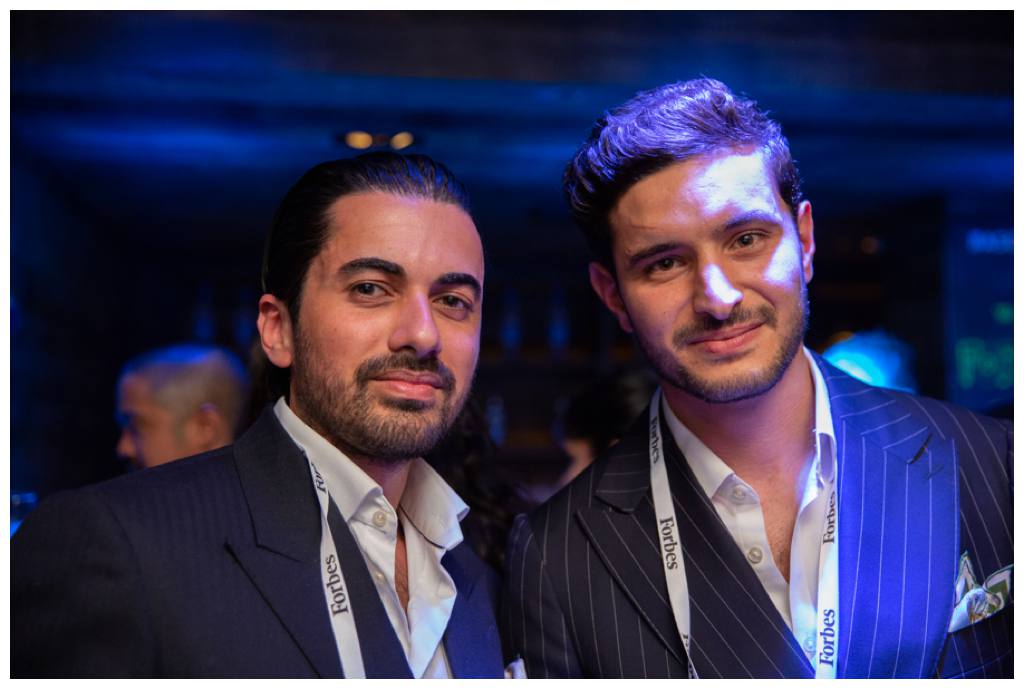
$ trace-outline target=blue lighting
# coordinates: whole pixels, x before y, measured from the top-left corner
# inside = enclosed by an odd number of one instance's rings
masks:
[[[557,287],[553,290],[550,300],[550,305],[548,325],[548,343],[551,350],[554,354],[562,354],[568,348],[570,339],[570,329],[569,318],[564,288]]]
[[[967,231],[966,236],[966,248],[972,254],[1000,254],[1013,255],[1013,229],[999,229],[995,230],[974,228]]]
[[[500,339],[506,353],[510,354],[518,352],[522,342],[522,330],[518,295],[515,289],[510,287],[505,289],[500,328]]]
[[[880,330],[856,334],[831,346],[823,355],[826,360],[857,379],[870,385],[912,392],[916,392],[917,387],[912,374],[912,350],[907,344]]]

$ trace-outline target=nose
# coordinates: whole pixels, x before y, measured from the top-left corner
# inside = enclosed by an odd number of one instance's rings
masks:
[[[698,274],[694,307],[696,311],[710,316],[717,320],[722,321],[727,319],[736,305],[742,300],[742,293],[735,288],[719,265],[709,262]]]
[[[389,339],[389,347],[393,352],[408,348],[415,352],[417,358],[425,358],[439,353],[441,348],[440,336],[431,302],[427,296],[410,296],[404,301],[395,327]]]
[[[116,447],[116,452],[118,456],[127,459],[132,460],[136,459],[137,455],[136,445],[129,429],[127,427],[122,429]]]

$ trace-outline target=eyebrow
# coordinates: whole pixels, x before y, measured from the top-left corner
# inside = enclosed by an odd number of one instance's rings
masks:
[[[474,293],[474,297],[479,297],[482,292],[482,287],[478,280],[470,274],[464,273],[451,272],[443,275],[437,280],[437,284],[449,286],[456,286],[461,285],[469,287]]]
[[[366,257],[349,261],[340,267],[339,274],[348,276],[366,270],[376,270],[395,277],[404,278],[406,273],[403,267],[397,263],[376,257]],[[469,273],[450,272],[441,276],[435,283],[442,285],[464,285],[468,287],[474,292],[474,296],[478,297],[482,292],[482,287],[479,281]]]
[[[738,228],[753,224],[763,224],[777,226],[781,223],[775,215],[758,210],[751,210],[732,217],[729,221],[713,230],[713,234],[718,235],[726,234]],[[662,242],[640,250],[627,258],[627,268],[633,268],[648,259],[659,254],[677,249],[682,246],[682,242]]]
[[[338,272],[343,275],[351,275],[366,270],[374,270],[398,277],[405,277],[405,271],[399,264],[376,257],[367,257],[355,259],[346,263],[340,267]]]
[[[775,215],[759,210],[752,210],[741,213],[732,218],[724,225],[715,230],[715,234],[722,234],[743,226],[753,224],[766,224],[776,226],[780,225],[780,219]]]
[[[664,242],[643,249],[629,256],[627,260],[627,266],[631,269],[651,257],[671,250],[677,249],[683,245],[679,242]]]

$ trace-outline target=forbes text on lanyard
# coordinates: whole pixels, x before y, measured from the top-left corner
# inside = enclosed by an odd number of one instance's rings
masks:
[[[365,679],[365,673],[358,636],[348,590],[344,578],[328,522],[328,512],[330,504],[330,496],[324,479],[313,463],[309,461],[310,469],[321,511],[321,529],[320,562],[327,606],[343,673],[346,678],[357,679]]]
[[[652,398],[649,414],[649,443],[651,482],[663,565],[670,602],[677,628],[687,656],[688,673],[691,678],[698,678],[690,653],[690,605],[683,552],[667,474],[660,422],[661,402],[661,390],[657,389]],[[819,561],[816,652],[811,660],[817,679],[835,679],[838,645],[838,555],[837,551],[838,517],[834,480],[828,487],[829,494],[820,546]]]

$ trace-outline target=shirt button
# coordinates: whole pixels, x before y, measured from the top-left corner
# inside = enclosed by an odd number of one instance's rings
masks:
[[[377,510],[372,516],[372,521],[374,525],[378,527],[382,527],[386,524],[387,520],[387,515],[381,510]]]
[[[812,654],[815,650],[815,637],[812,635],[810,635],[805,638],[804,643],[804,649],[807,654]]]
[[[755,546],[747,550],[747,558],[751,563],[756,565],[762,561],[763,557],[763,551],[759,547]]]
[[[383,582],[385,578],[383,573],[379,571],[375,571],[374,574],[377,580]]]
[[[743,486],[737,485],[732,488],[732,500],[737,503],[741,503],[745,501],[747,497],[747,492]]]

